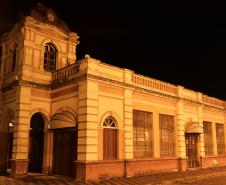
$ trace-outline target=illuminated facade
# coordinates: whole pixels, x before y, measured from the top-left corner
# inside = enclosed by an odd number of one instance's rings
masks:
[[[70,31],[65,23],[50,9],[39,4],[31,11],[30,15],[23,18],[8,32],[2,35],[0,43],[1,48],[0,109],[1,116],[0,129],[0,172],[4,173],[9,168],[12,176],[26,175],[28,171],[63,175],[95,180],[102,177],[125,176],[131,176],[163,171],[183,171],[189,168],[226,165],[225,146],[225,132],[226,114],[224,101],[189,90],[181,86],[177,86],[137,74],[130,70],[109,65],[86,55],[84,59],[76,61],[76,47],[79,43],[77,34]]]

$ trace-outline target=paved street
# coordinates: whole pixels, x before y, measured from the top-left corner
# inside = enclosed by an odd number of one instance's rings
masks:
[[[225,185],[226,183],[226,172],[221,172],[223,173],[213,174],[209,174],[197,177],[190,178],[178,179],[167,183],[168,185],[172,184],[173,185]]]
[[[159,184],[164,185],[226,185],[226,167],[217,167],[219,168],[198,169],[180,173],[175,172],[171,173],[151,174],[137,177],[123,178],[114,178],[97,182],[89,182],[85,184],[88,185],[144,185],[155,185]],[[57,176],[48,176],[40,174],[30,174],[25,178],[16,179],[6,176],[0,176],[0,185],[76,185],[74,184],[86,185],[78,181],[76,182],[74,179]]]

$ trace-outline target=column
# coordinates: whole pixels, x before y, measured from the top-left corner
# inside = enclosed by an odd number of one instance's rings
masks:
[[[79,83],[78,118],[78,135],[77,158],[76,166],[77,170],[77,177],[84,178],[88,178],[89,172],[89,166],[87,162],[90,161],[94,161],[98,160],[98,119],[97,115],[98,111],[98,82],[89,79],[79,82]]]
[[[200,162],[200,166],[203,167],[205,167],[205,151],[204,140],[203,125],[203,108],[202,93],[198,92],[197,94],[198,102],[199,102],[198,109],[198,122],[200,129],[201,127],[201,132],[199,136],[199,146],[198,144],[199,150],[198,150],[199,152]]]
[[[183,112],[184,112],[183,108],[184,110],[183,100],[178,100],[177,105],[177,121],[176,119],[177,123],[176,125],[177,131],[177,151],[178,157],[186,158],[184,157],[186,157],[186,153],[185,138],[184,121],[184,117]]]
[[[133,159],[133,115],[132,98],[132,90],[130,89],[125,89],[124,92],[124,122],[125,146],[125,159]]]
[[[184,87],[180,86],[178,86],[178,96],[179,98],[177,102],[177,106],[176,125],[176,134],[177,138],[176,143],[177,148],[176,151],[177,155],[179,158],[178,165],[179,171],[183,171],[186,170],[187,167],[186,162],[186,154],[185,137],[185,128],[184,111],[184,106],[183,93]]]
[[[14,135],[13,144],[13,152],[11,166],[11,176],[22,176],[27,174],[28,170],[28,160],[29,140],[30,122],[29,113],[30,109],[30,105],[31,89],[28,87],[24,86],[20,86],[17,90],[16,110],[15,117]]]
[[[53,154],[53,131],[48,129],[47,128],[44,132],[44,147],[43,164],[43,168],[42,172],[46,174],[52,174],[52,170]]]
[[[199,127],[203,129],[203,107],[202,103],[203,105],[202,98],[202,93],[197,92],[199,93],[197,93],[198,98],[198,102],[200,103],[198,107],[198,119]],[[204,137],[203,130],[202,130],[199,137],[199,154],[202,159],[205,155],[204,139]]]
[[[98,102],[98,83],[94,81],[88,80],[79,83],[79,98],[78,119],[78,156],[77,154],[78,160],[88,161],[89,160],[97,160],[98,158],[97,152],[98,144],[98,124],[97,120]]]
[[[124,125],[124,135],[125,155],[125,159],[133,159],[133,105],[132,107],[133,100],[133,89],[128,87],[125,87],[124,92],[124,121],[123,119]],[[133,71],[126,69],[124,69],[124,82],[127,84],[132,84],[132,77]]]

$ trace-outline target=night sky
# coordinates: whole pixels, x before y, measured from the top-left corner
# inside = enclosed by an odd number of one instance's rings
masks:
[[[52,8],[60,18],[64,20],[72,31],[77,33],[80,37],[80,43],[77,48],[78,59],[82,58],[87,54],[106,63],[133,70],[138,73],[171,83],[177,85],[181,85],[190,89],[202,92],[205,94],[226,100],[226,27],[225,4],[213,1],[210,3],[197,1],[177,1],[167,0],[156,3],[152,3],[152,1],[146,1],[142,5],[142,1],[129,1],[125,3],[109,0],[104,1],[70,0],[42,0],[38,1],[32,0],[6,0],[0,0],[0,33],[2,33],[11,27],[19,10],[28,11],[38,2],[42,2],[48,7]]]

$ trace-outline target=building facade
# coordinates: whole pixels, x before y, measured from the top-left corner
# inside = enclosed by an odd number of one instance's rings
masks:
[[[71,176],[88,180],[96,180],[103,177],[126,176],[131,176],[164,171],[183,171],[190,168],[219,166],[226,165],[225,142],[226,105],[224,101],[191,90],[137,74],[130,70],[116,67],[92,58],[88,55],[77,62],[76,55],[76,47],[79,43],[77,34],[70,31],[66,24],[49,8],[39,4],[33,8],[28,16],[21,17],[18,23],[8,32],[1,36],[0,45],[1,63],[0,90],[0,173],[5,173],[9,168],[12,176],[25,175],[29,172],[33,172]]]

